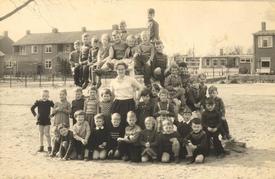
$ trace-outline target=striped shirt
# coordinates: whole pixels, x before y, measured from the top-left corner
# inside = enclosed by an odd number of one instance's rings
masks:
[[[98,105],[98,101],[97,99],[93,99],[87,98],[84,104],[84,110],[86,114],[97,114]]]

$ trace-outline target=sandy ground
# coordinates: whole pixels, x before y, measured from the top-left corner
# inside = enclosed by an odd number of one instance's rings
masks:
[[[200,165],[187,165],[183,162],[179,164],[135,164],[118,161],[91,161],[87,162],[81,161],[61,161],[47,157],[46,153],[35,153],[39,146],[38,135],[38,130],[33,117],[30,111],[30,107],[33,102],[40,97],[41,88],[0,88],[0,162],[0,178],[7,178],[96,178],[191,178],[209,178],[213,179],[228,178],[275,178],[275,119],[275,84],[238,84],[226,85],[218,85],[220,95],[225,101],[227,112],[227,117],[233,136],[239,140],[247,143],[248,148],[245,154],[232,153],[224,159],[217,159],[213,157],[207,158],[206,164]],[[53,100],[58,100],[58,88],[50,88],[50,95]],[[68,88],[68,100],[71,101],[74,97],[72,88]]]

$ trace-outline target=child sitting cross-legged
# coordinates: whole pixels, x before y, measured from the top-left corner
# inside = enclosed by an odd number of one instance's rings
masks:
[[[93,152],[93,159],[96,160],[100,159],[102,160],[106,159],[107,155],[107,143],[109,138],[109,134],[108,130],[104,126],[104,115],[101,113],[100,113],[96,115],[94,119],[95,123],[95,128],[92,130],[90,139],[89,144],[90,148]]]
[[[141,160],[142,162],[146,162],[150,160],[156,161],[157,159],[157,133],[155,129],[156,125],[156,122],[154,118],[152,117],[147,117],[145,120],[145,129],[140,133],[139,142],[142,147]]]
[[[59,129],[61,137],[60,139],[60,143],[59,152],[58,152],[61,159],[62,160],[74,159],[77,157],[73,155],[75,151],[75,140],[73,135],[73,131],[72,131],[67,128],[63,126],[60,126]]]
[[[135,113],[133,111],[129,111],[127,114],[127,121],[128,125],[125,129],[125,134],[123,138],[119,138],[117,139],[119,143],[119,151],[124,161],[128,161],[129,160],[133,162],[139,162],[140,160],[140,148],[138,144],[138,140],[141,130],[141,129],[137,124],[136,126],[136,121],[137,121]]]
[[[201,121],[199,118],[195,118],[191,120],[192,132],[184,138],[186,148],[188,153],[186,157],[188,160],[189,158],[189,164],[194,162],[197,163],[203,163],[206,155],[208,154],[208,150],[207,137],[206,133],[203,131]]]

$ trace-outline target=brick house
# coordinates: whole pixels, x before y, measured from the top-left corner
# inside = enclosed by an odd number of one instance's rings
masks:
[[[4,31],[3,35],[1,36],[0,34],[0,77],[4,75],[7,72],[11,72],[9,71],[13,69],[11,68],[14,63],[11,59],[12,59],[12,54],[13,50],[12,45],[14,42],[8,35],[8,31]]]
[[[53,28],[51,33],[32,33],[28,30],[26,31],[26,35],[14,43],[13,46],[14,51],[13,56],[17,64],[16,69],[16,73],[37,73],[40,71],[44,74],[50,74],[54,73],[57,74],[62,72],[65,67],[60,63],[62,60],[68,61],[69,54],[73,49],[73,43],[77,40],[81,40],[81,35],[84,33],[88,33],[91,37],[96,36],[100,38],[101,34],[106,33],[111,34],[112,30],[108,30],[86,31],[86,27],[82,27],[81,31],[71,32],[59,32],[57,28]],[[137,34],[141,32],[145,28],[137,28],[133,29],[128,29],[128,34]]]
[[[262,24],[261,30],[253,34],[254,58],[255,59],[254,64],[254,71],[259,74],[274,74],[275,72],[275,30],[266,30],[266,23],[262,22],[261,26]]]

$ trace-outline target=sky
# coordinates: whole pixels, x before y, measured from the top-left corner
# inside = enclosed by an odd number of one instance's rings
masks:
[[[0,22],[0,34],[4,31],[8,31],[10,37],[15,41],[21,38],[25,35],[26,30],[30,30],[32,33],[51,32],[51,28],[58,28],[59,32],[68,31],[79,31],[83,25],[89,30],[110,29],[113,24],[117,24],[122,20],[126,21],[128,28],[146,27],[147,21],[147,8],[154,8],[156,12],[156,19],[160,26],[160,37],[166,46],[164,50],[167,54],[182,53],[187,53],[190,49],[194,49],[196,55],[202,55],[217,54],[220,48],[226,48],[236,46],[241,46],[245,50],[252,47],[253,43],[253,38],[252,33],[256,32],[260,30],[262,21],[266,22],[267,29],[275,29],[275,1],[211,1],[190,1],[140,0],[56,0],[36,0],[22,10],[10,17]],[[27,0],[0,0],[0,16],[4,15]]]

